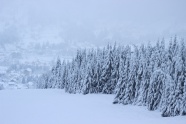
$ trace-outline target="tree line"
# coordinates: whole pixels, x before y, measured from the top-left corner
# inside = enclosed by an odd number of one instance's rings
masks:
[[[87,94],[91,93],[100,94],[115,94],[115,97],[113,101],[114,104],[123,104],[125,105],[130,104],[142,106],[146,106],[150,111],[157,110],[161,111],[163,117],[175,116],[180,115],[186,115],[186,49],[184,40],[179,40],[175,37],[176,38],[171,39],[168,46],[166,48],[164,40],[160,41],[157,41],[156,45],[150,45],[152,44],[137,46],[117,46],[116,44],[112,45],[108,44],[107,46],[103,48],[78,50],[75,57],[70,62],[62,61],[58,58],[57,62],[50,72],[44,74],[38,79],[37,84],[37,88],[54,88],[65,89],[66,92],[71,93],[78,93]]]

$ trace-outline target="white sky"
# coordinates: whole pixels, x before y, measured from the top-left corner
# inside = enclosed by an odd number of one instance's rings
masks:
[[[42,39],[47,36],[50,41],[54,41],[56,37],[60,37],[63,41],[67,42],[71,41],[76,42],[89,42],[98,45],[103,43],[101,42],[113,41],[127,43],[136,43],[152,41],[152,42],[160,38],[169,38],[176,35],[179,37],[186,38],[186,0],[0,0],[0,32],[8,32],[14,28],[13,32],[16,31],[16,34],[21,34],[21,37],[38,37],[38,39]],[[28,40],[24,39],[23,41],[25,42]]]

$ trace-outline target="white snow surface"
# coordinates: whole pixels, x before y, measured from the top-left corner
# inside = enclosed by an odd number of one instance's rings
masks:
[[[56,90],[52,89],[42,90],[29,89],[22,90],[0,90],[0,124],[122,124],[120,123],[127,124],[186,124],[186,117],[184,116],[171,117],[165,118],[161,117],[160,112],[156,111],[147,111],[146,107],[142,107],[130,105],[116,105],[112,104],[114,96],[112,95],[91,94],[87,95],[77,94],[70,94],[66,93],[62,90]]]

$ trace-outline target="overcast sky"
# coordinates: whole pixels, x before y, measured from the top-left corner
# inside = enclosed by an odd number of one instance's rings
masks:
[[[0,0],[0,36],[3,37],[5,33],[8,36],[16,37],[24,42],[30,42],[35,41],[39,42],[46,41],[53,42],[57,41],[70,42],[86,42],[97,45],[112,41],[120,42],[128,44],[129,43],[138,43],[151,41],[152,42],[160,38],[169,38],[176,35],[186,39],[186,0]],[[7,38],[0,38],[2,42],[6,42],[5,39]]]

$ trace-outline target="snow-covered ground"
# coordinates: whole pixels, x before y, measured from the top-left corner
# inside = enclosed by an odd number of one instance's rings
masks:
[[[100,95],[92,94],[88,95],[74,94],[68,94],[61,90],[37,90],[30,89],[26,90],[0,90],[0,124],[122,124],[120,123],[127,124],[186,124],[186,116],[181,116],[165,118],[161,117],[158,111],[153,112],[149,111],[144,107],[134,106],[129,105],[125,106],[121,105],[113,105],[112,103],[114,95]]]

